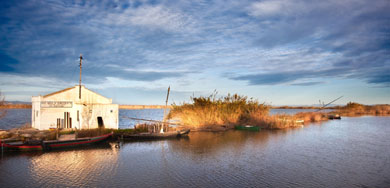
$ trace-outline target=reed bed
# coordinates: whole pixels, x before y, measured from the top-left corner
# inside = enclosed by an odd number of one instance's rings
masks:
[[[194,129],[210,129],[219,130],[220,127],[231,128],[237,125],[250,125],[268,129],[280,129],[303,126],[303,123],[316,122],[328,120],[328,115],[320,112],[304,112],[293,115],[283,114],[269,115],[270,106],[258,102],[257,100],[236,94],[232,95],[229,94],[225,97],[217,98],[215,93],[207,97],[195,97],[191,98],[191,102],[178,105],[173,104],[170,112],[167,118],[174,119],[178,119],[182,124]]]
[[[216,92],[211,95],[206,97],[191,97],[191,103],[185,103],[181,105],[173,104],[170,112],[168,115],[168,119],[179,119],[182,124],[195,129],[210,128],[217,128],[222,126],[227,127],[234,127],[234,125],[246,124],[252,121],[251,120],[254,113],[258,116],[268,116],[269,112],[269,106],[258,102],[257,100],[236,94],[230,95],[223,97],[216,98],[217,93]]]
[[[365,115],[382,116],[389,116],[390,114],[390,105],[386,104],[380,105],[365,105],[354,102],[350,102],[345,106],[341,107],[337,110],[334,112],[344,116],[361,116]]]

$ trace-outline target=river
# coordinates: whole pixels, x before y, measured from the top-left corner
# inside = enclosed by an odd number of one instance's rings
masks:
[[[47,152],[2,154],[0,162],[0,187],[156,187],[390,187],[390,117],[377,117],[365,116],[352,118],[344,117],[340,120],[327,121],[320,124],[311,124],[302,128],[273,131],[266,130],[258,132],[232,131],[215,133],[209,132],[191,132],[188,138],[156,141],[132,142],[123,142],[120,148],[116,148],[114,143],[101,144],[87,149],[78,149],[63,151]]]

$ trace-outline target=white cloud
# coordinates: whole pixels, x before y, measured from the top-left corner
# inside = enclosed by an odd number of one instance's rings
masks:
[[[285,2],[281,1],[263,1],[261,2],[256,2],[251,5],[250,10],[250,14],[253,16],[270,16],[281,13],[282,10]]]
[[[129,8],[122,12],[110,13],[104,21],[106,24],[127,25],[143,26],[152,29],[160,29],[171,32],[188,32],[195,31],[195,26],[194,28],[195,20],[184,13],[170,9],[162,5],[155,6],[151,6],[143,6],[136,8]]]

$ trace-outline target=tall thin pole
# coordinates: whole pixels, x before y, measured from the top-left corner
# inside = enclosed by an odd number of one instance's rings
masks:
[[[79,99],[81,99],[81,82],[82,68],[82,60],[83,58],[81,53],[80,55],[80,65],[79,63],[80,68],[79,83]]]
[[[344,96],[341,96],[328,103],[325,105],[323,102],[323,106],[319,109],[315,112],[317,112],[322,110],[327,106],[338,100]]]
[[[166,100],[166,104],[164,110],[163,125],[160,132],[163,133],[163,127],[167,124],[165,123],[166,119],[166,112],[168,101],[170,90],[170,85],[168,88]]]

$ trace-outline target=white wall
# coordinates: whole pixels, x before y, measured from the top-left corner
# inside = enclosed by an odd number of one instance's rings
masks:
[[[90,128],[98,128],[98,122],[97,117],[102,117],[105,128],[109,128],[118,129],[119,123],[118,117],[119,111],[119,105],[115,104],[108,105],[108,104],[101,105],[97,104],[92,105],[84,106],[82,112],[82,116],[83,122],[82,127],[83,129]]]
[[[119,111],[119,105],[115,104],[111,104],[112,100],[95,93],[87,89],[82,86],[82,100],[79,99],[79,88],[77,85],[76,87],[70,88],[54,93],[44,96],[32,97],[32,127],[42,130],[44,130],[57,127],[57,118],[64,119],[64,112],[69,112],[72,120],[72,128],[85,129],[98,127],[97,117],[102,117],[105,128],[109,128],[118,129],[119,123],[118,117]],[[41,107],[41,101],[63,101],[72,102],[72,104],[69,108],[57,107]],[[79,121],[77,121],[77,111],[79,111]]]

